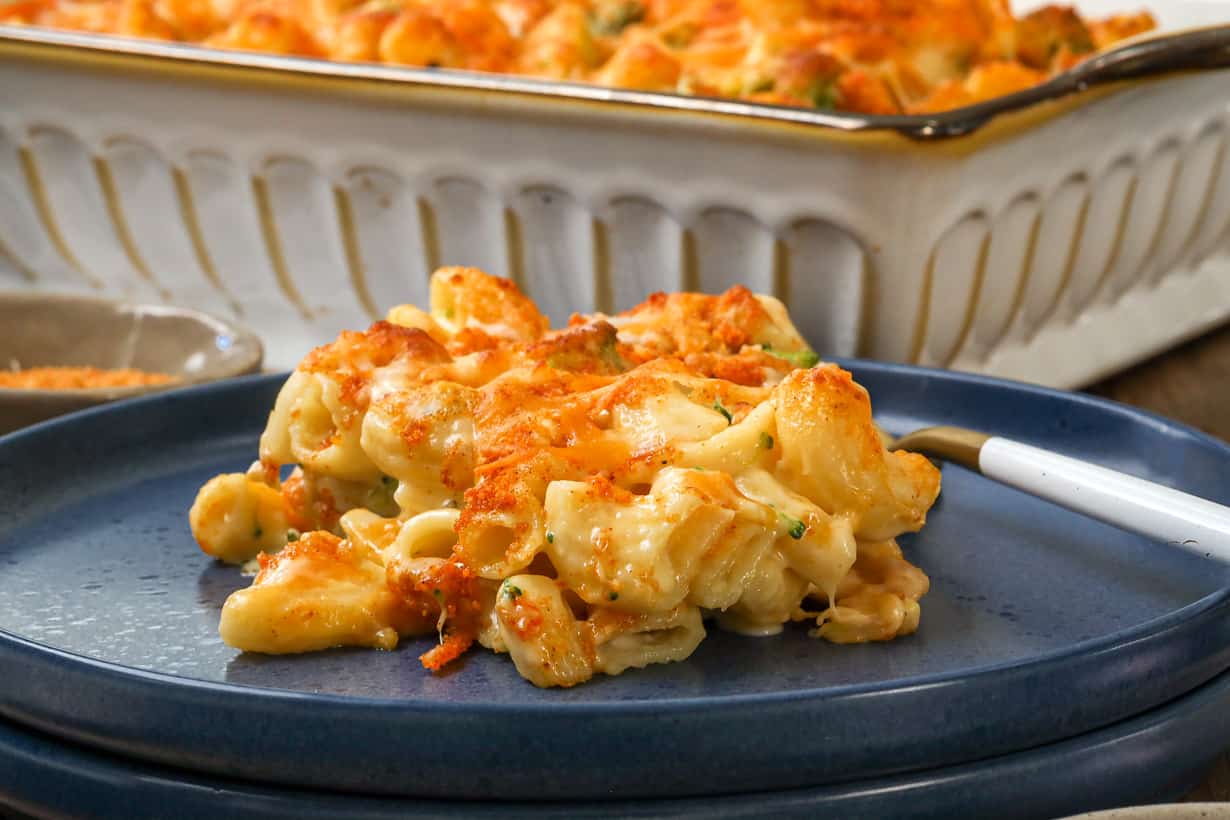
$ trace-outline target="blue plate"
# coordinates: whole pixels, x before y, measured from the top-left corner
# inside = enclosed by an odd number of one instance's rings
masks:
[[[713,632],[689,661],[601,679],[572,690],[537,690],[520,678],[507,658],[476,650],[453,674],[433,678],[416,661],[429,642],[412,640],[393,653],[354,650],[290,657],[242,656],[220,643],[216,631],[219,608],[228,593],[248,582],[236,570],[209,562],[192,543],[184,515],[199,485],[215,472],[246,469],[281,377],[259,377],[109,406],[0,438],[0,716],[110,752],[228,777],[367,793],[510,799],[640,798],[772,791],[963,763],[1072,737],[1121,721],[1193,690],[1230,666],[1230,569],[1077,516],[947,465],[944,492],[921,536],[905,540],[906,551],[933,579],[918,635],[883,644],[841,647],[809,639],[802,628],[761,640]],[[1227,502],[1230,448],[1158,418],[1098,400],[969,376],[856,362],[856,375],[871,391],[878,416],[891,432],[947,421],[1035,442]]]
[[[91,752],[0,721],[0,803],[45,818],[203,818],[294,818],[298,820],[419,820],[451,818],[518,820],[586,820],[590,818],[656,818],[660,820],[695,820],[857,818],[861,820],[941,820],[994,817],[998,820],[1036,820],[1086,811],[1183,797],[1205,776],[1230,736],[1230,676],[1228,672],[1191,694],[1131,720],[1055,744],[969,764],[857,782],[776,792],[678,799],[508,803],[358,796],[264,786],[185,772]],[[708,750],[697,749],[694,757],[703,758]]]

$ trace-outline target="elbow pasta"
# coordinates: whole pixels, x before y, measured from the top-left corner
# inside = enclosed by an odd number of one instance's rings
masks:
[[[1066,6],[1048,6],[1018,18],[1012,14],[1007,0],[500,0],[11,0],[0,4],[0,23],[37,25],[196,43],[206,46],[332,59],[520,74],[549,79],[873,114],[929,113],[964,106],[1035,85],[1116,42],[1156,27],[1148,12],[1117,15],[1104,20],[1084,20]]]
[[[201,488],[189,518],[203,551],[233,564],[259,558],[260,574],[225,603],[220,630],[227,644],[253,652],[286,653],[349,645],[393,649],[401,637],[437,633],[439,642],[421,660],[436,671],[477,643],[510,656],[519,674],[538,686],[572,686],[594,676],[688,658],[704,637],[706,619],[747,634],[774,634],[793,621],[811,621],[814,635],[839,643],[886,640],[916,631],[928,577],[905,560],[893,538],[921,528],[941,486],[939,472],[919,454],[885,451],[866,392],[841,368],[817,361],[777,300],[735,287],[720,295],[658,294],[619,316],[576,316],[556,331],[512,283],[468,268],[444,268],[431,277],[431,313],[401,305],[365,332],[349,332],[308,354],[281,389],[260,442],[260,459],[247,472],[217,476]]]

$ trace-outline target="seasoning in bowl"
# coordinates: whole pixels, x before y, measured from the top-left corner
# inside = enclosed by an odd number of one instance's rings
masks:
[[[244,375],[259,370],[264,353],[259,338],[232,322],[192,310],[166,305],[133,304],[90,296],[33,291],[0,293],[0,410],[0,436],[26,426],[116,400],[132,399],[157,391]]]
[[[149,372],[137,369],[104,369],[89,367],[56,366],[0,371],[0,388],[50,390],[72,390],[145,386],[163,384],[175,381],[174,377],[163,373]]]

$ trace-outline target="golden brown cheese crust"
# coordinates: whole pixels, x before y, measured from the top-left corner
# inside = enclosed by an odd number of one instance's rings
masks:
[[[1087,22],[1066,6],[1048,6],[1017,20],[1004,0],[366,0],[18,0],[0,4],[0,21],[199,43],[207,46],[346,60],[510,73],[636,89],[739,98],[768,103],[878,114],[935,112],[1023,89],[1122,39],[1152,29],[1156,23],[1146,11]]]

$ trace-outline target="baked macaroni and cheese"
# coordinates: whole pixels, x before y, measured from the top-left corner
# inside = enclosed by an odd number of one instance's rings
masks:
[[[431,277],[431,313],[403,304],[365,332],[349,332],[308,354],[281,389],[260,441],[259,458],[247,472],[216,476],[201,489],[189,515],[193,532],[204,552],[234,564],[259,560],[252,586],[233,593],[222,610],[220,633],[228,645],[258,653],[295,653],[346,645],[393,649],[404,635],[439,635],[438,644],[421,657],[425,667],[438,671],[477,643],[510,656],[520,674],[538,686],[571,686],[601,674],[688,658],[706,634],[705,620],[748,634],[771,635],[793,620],[812,623],[814,635],[839,643],[885,640],[916,631],[928,578],[904,558],[894,538],[920,528],[940,489],[940,474],[924,456],[884,450],[865,390],[838,366],[822,363],[797,333],[780,301],[736,287],[719,296],[661,293],[623,314],[576,316],[558,331],[512,283],[471,269],[445,268]]]
[[[1013,16],[1007,0],[6,0],[0,3],[0,23],[38,25],[196,43],[207,46],[356,61],[513,73],[551,79],[874,114],[924,113],[950,109],[1026,88],[1124,38],[1154,28],[1154,18],[1144,12],[1086,21],[1067,6],[1050,6],[1021,17]]]

